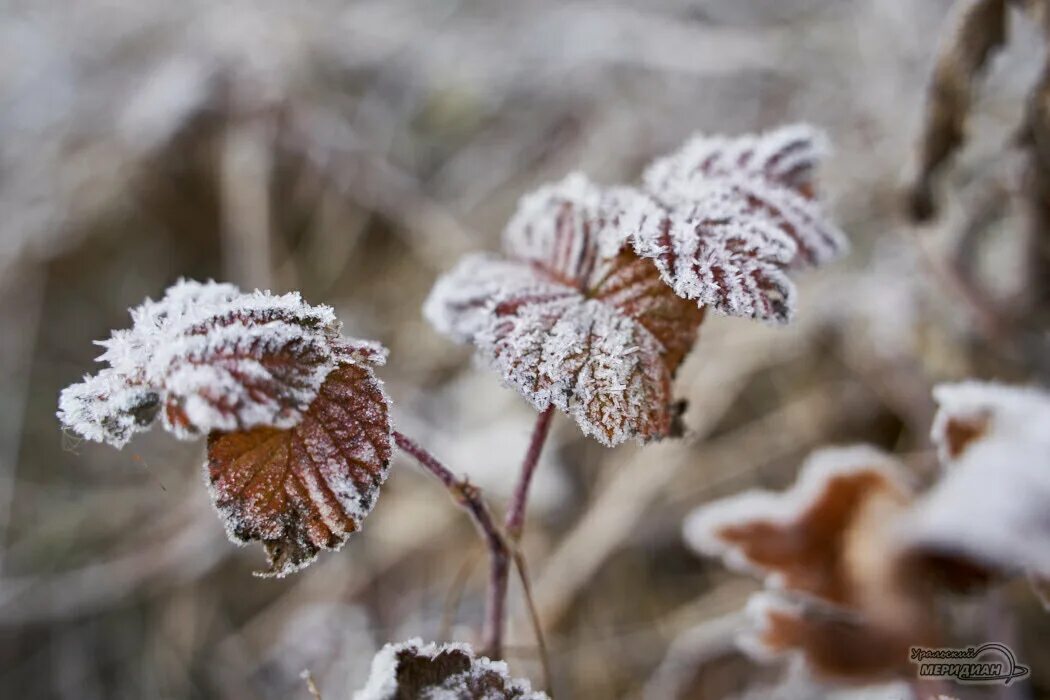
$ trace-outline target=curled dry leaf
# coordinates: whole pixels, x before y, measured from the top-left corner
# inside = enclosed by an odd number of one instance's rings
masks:
[[[699,508],[688,517],[684,527],[685,538],[699,553],[721,557],[729,566],[765,576],[772,587],[810,594],[836,604],[855,605],[861,598],[855,569],[864,563],[861,558],[872,523],[904,508],[912,496],[900,464],[874,448],[858,446],[849,448],[831,448],[815,452],[802,467],[796,484],[786,492],[749,491]]]
[[[1046,517],[1050,505],[1050,394],[1036,389],[1013,387],[992,383],[968,382],[937,387],[933,393],[940,407],[931,433],[944,465],[943,475],[915,506],[903,528],[911,554],[932,573],[938,574],[944,583],[966,587],[994,575],[1013,575],[1026,572],[1037,578],[1050,578],[1050,525]]]
[[[949,158],[964,142],[975,80],[996,50],[1006,43],[1008,10],[1006,0],[973,0],[964,4],[954,32],[944,44],[938,57],[928,94],[919,157],[919,171],[909,193],[910,215],[920,221],[928,219],[937,212],[933,194],[935,178]]]
[[[739,316],[786,321],[793,309],[794,288],[785,271],[795,263],[823,263],[846,248],[841,234],[825,222],[812,199],[812,170],[820,150],[813,131],[794,127],[763,136],[737,139],[697,139],[679,154],[655,163],[645,178],[649,191],[626,187],[600,188],[578,173],[525,197],[504,233],[504,256],[471,255],[438,282],[425,305],[425,315],[438,330],[477,347],[478,356],[541,410],[553,404],[575,417],[583,432],[612,447],[632,437],[644,441],[669,435],[674,415],[670,380],[693,344],[705,307]]]
[[[748,610],[756,627],[741,638],[741,646],[759,658],[799,653],[816,675],[836,678],[874,680],[908,667],[908,647],[930,637],[934,631],[924,592],[915,588],[898,565],[895,547],[896,530],[889,527],[908,507],[913,497],[901,464],[872,447],[859,447],[818,450],[803,466],[796,485],[784,493],[748,492],[700,508],[685,522],[685,539],[702,553],[722,557],[729,565],[761,574],[776,591],[757,594]]]
[[[374,658],[370,676],[365,687],[353,694],[354,700],[544,700],[548,697],[544,692],[532,691],[528,680],[510,678],[506,663],[475,656],[469,645],[461,643],[437,644],[433,643],[424,645],[418,638],[386,646]]]
[[[157,302],[149,300],[132,310],[133,328],[114,333],[100,359],[110,366],[61,392],[59,417],[65,425],[86,438],[123,447],[135,432],[147,429],[159,415],[164,427],[183,440],[208,434],[208,461],[205,466],[214,502],[233,541],[262,540],[270,559],[270,574],[290,573],[311,561],[320,549],[337,549],[371,509],[385,476],[391,448],[387,398],[372,368],[384,362],[386,350],[376,343],[345,338],[330,306],[308,306],[296,292],[279,296],[267,292],[241,293],[234,285],[179,281]]]

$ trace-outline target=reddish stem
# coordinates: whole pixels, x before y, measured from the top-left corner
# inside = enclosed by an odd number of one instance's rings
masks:
[[[502,652],[502,632],[505,615],[506,585],[509,560],[509,551],[504,537],[481,496],[480,490],[464,479],[459,478],[428,451],[400,432],[394,430],[393,437],[398,447],[411,456],[446,487],[458,505],[467,511],[486,544],[490,560],[490,576],[484,632],[484,643],[488,654],[493,658],[499,658]]]
[[[539,415],[519,473],[519,477],[505,517],[504,527],[510,550],[515,549],[520,538],[524,523],[529,489],[545,442],[550,428],[554,407],[550,406]],[[509,558],[505,556],[499,560],[493,559],[490,572],[489,608],[491,626],[487,628],[492,635],[487,638],[489,650],[497,659],[502,648],[509,574]]]
[[[543,447],[549,432],[555,406],[552,405],[539,414],[519,475],[519,480],[516,486],[506,514],[504,526],[509,537],[515,541],[519,540],[524,524],[528,494],[532,479],[536,470]]]
[[[505,518],[504,532],[496,525],[478,489],[465,480],[459,478],[431,454],[402,433],[395,431],[393,435],[397,446],[413,457],[426,469],[444,484],[458,504],[467,510],[485,541],[489,552],[490,564],[484,631],[485,654],[491,658],[501,658],[511,553],[520,538],[524,523],[529,490],[544,444],[549,433],[554,407],[550,406],[539,414]]]

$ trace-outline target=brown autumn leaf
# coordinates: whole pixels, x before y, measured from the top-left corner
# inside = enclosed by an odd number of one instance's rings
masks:
[[[866,539],[873,535],[871,522],[902,511],[912,499],[901,468],[891,458],[871,448],[862,447],[827,449],[814,453],[803,466],[795,486],[783,493],[760,491],[745,492],[698,508],[685,523],[686,540],[701,553],[722,557],[728,565],[767,576],[777,588],[809,594],[835,604],[856,605],[863,597],[857,569],[867,566],[863,553],[872,543]]]
[[[748,610],[756,628],[741,639],[743,648],[759,658],[799,654],[815,674],[831,678],[874,681],[907,667],[909,646],[936,637],[936,626],[930,616],[929,586],[910,577],[898,555],[895,525],[914,499],[900,464],[875,449],[862,446],[819,450],[806,461],[794,486],[784,493],[748,492],[698,508],[685,523],[685,537],[699,552],[722,557],[728,565],[759,573],[773,590],[754,595]]]
[[[914,670],[909,661],[910,647],[933,643],[936,639],[932,626],[921,624],[905,626],[887,625],[849,608],[824,604],[820,601],[769,591],[754,594],[748,602],[748,615],[755,627],[741,638],[741,646],[758,659],[767,659],[801,654],[812,674],[817,677],[845,681],[872,683],[907,674]]]

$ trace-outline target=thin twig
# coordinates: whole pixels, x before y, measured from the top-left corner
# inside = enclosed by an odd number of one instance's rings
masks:
[[[485,654],[498,659],[502,653],[502,632],[505,615],[506,583],[509,558],[507,545],[502,533],[492,517],[491,512],[481,497],[480,490],[465,480],[459,478],[426,450],[400,432],[394,431],[393,436],[398,447],[411,456],[446,487],[458,505],[469,513],[476,527],[486,543],[490,558],[490,579],[484,633]]]
[[[457,613],[465,586],[477,563],[477,551],[472,551],[463,562],[449,588],[443,609],[442,619],[437,637],[438,641],[444,641],[449,639],[451,629]]]
[[[540,654],[540,658],[544,681],[544,687],[548,695],[553,699],[552,677],[548,650],[545,637],[538,612],[534,602],[526,561],[524,555],[518,548],[514,550],[514,560],[522,588],[527,609],[533,628]]]

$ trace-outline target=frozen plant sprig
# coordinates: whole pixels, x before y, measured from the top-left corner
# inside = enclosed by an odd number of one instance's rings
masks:
[[[372,510],[384,482],[394,442],[435,476],[471,517],[488,545],[494,572],[505,572],[511,560],[519,562],[476,487],[459,478],[411,439],[391,428],[388,399],[374,369],[385,362],[387,350],[377,343],[346,338],[330,307],[307,305],[296,292],[279,296],[266,292],[242,293],[233,285],[179,281],[158,301],[147,300],[132,311],[132,328],[114,332],[100,360],[109,365],[62,392],[58,416],[65,426],[86,438],[123,447],[135,432],[148,429],[160,415],[164,427],[182,440],[207,435],[206,482],[230,538],[236,542],[262,541],[270,563],[263,575],[282,576],[307,566],[323,550],[338,550]],[[490,610],[486,617],[487,646],[499,655],[505,588],[490,595]],[[542,440],[534,440],[527,459],[537,461]]]
[[[268,575],[285,575],[312,562],[321,550],[338,550],[373,507],[386,474],[391,452],[389,401],[373,369],[385,362],[386,350],[377,343],[343,337],[331,307],[307,305],[296,292],[279,296],[266,292],[241,293],[234,285],[180,280],[158,301],[147,300],[132,311],[132,328],[114,332],[99,360],[109,366],[62,391],[58,416],[65,426],[86,438],[123,447],[135,432],[147,429],[159,417],[164,427],[182,440],[207,435],[209,447],[204,471],[213,501],[233,542],[262,541],[269,559]]]
[[[824,150],[824,137],[808,127],[796,126],[740,138],[696,137],[681,150],[652,164],[639,187],[599,187],[577,173],[524,197],[503,235],[504,256],[471,254],[437,282],[425,306],[425,315],[440,332],[475,346],[479,360],[492,367],[540,411],[552,405],[572,416],[584,433],[611,447],[633,438],[645,442],[672,434],[676,412],[671,379],[693,344],[707,306],[721,313],[784,323],[794,312],[795,290],[788,273],[792,268],[823,263],[845,252],[846,240],[824,215],[814,197],[813,171]]]

